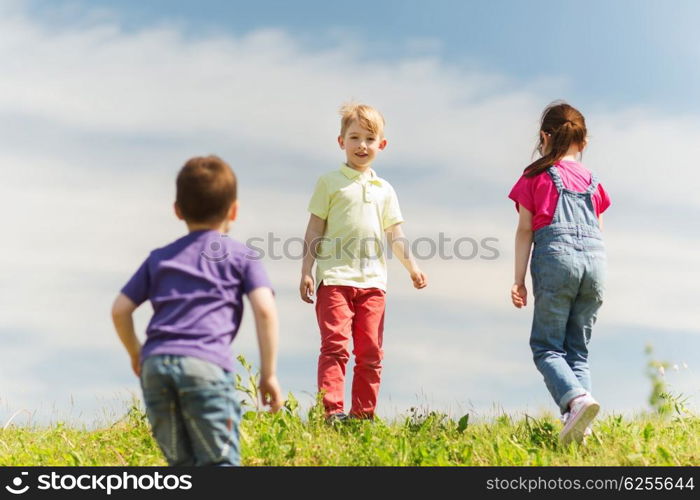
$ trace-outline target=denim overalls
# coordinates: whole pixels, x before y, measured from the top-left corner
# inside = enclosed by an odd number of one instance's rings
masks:
[[[557,168],[553,166],[547,169],[559,194],[552,223],[534,232],[534,247],[531,260],[531,272],[535,301],[530,343],[535,364],[543,376],[548,389],[563,414],[568,410],[568,402],[575,397],[591,391],[587,346],[598,310],[602,303],[606,265],[605,250],[592,198],[598,184],[594,174],[587,190],[582,193],[565,189]]]

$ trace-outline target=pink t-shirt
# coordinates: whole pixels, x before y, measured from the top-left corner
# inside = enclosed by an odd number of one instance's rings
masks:
[[[533,214],[532,226],[533,231],[551,224],[558,200],[558,192],[549,174],[545,171],[534,177],[528,178],[523,175],[516,183],[509,194],[509,198],[513,200],[518,211],[520,204]],[[591,172],[578,162],[567,160],[561,160],[555,164],[566,189],[584,193],[591,183]],[[609,196],[600,183],[592,197],[593,203],[597,216],[603,213],[611,204]]]

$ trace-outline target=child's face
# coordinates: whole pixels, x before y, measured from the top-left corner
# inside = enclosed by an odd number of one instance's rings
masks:
[[[386,147],[387,142],[385,138],[364,128],[354,120],[347,129],[344,137],[339,135],[338,140],[341,149],[345,150],[348,165],[354,168],[364,168],[369,167],[375,158],[378,152]]]

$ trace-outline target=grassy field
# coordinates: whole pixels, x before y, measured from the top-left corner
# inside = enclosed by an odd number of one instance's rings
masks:
[[[593,436],[583,445],[558,446],[557,437],[561,424],[551,417],[513,419],[506,414],[485,423],[470,423],[467,415],[457,422],[437,413],[421,413],[415,409],[396,421],[352,422],[327,426],[317,406],[301,419],[292,400],[291,408],[275,415],[250,411],[245,414],[242,424],[242,448],[244,465],[350,465],[354,466],[419,465],[432,466],[455,465],[500,465],[700,465],[700,418],[691,415],[670,417],[644,416],[628,419],[618,416],[606,417],[596,422]],[[83,430],[58,424],[48,428],[11,427],[0,431],[0,465],[30,466],[35,465],[116,465],[165,465],[157,446],[151,437],[148,424],[141,410],[134,406],[125,417],[105,429]]]
[[[250,410],[259,399],[255,369],[240,355],[239,361],[247,375],[236,375],[236,387],[242,396],[245,411],[241,425],[241,444],[244,465],[255,466],[563,466],[571,465],[616,466],[700,466],[700,417],[689,412],[684,396],[671,394],[659,373],[670,364],[649,359],[647,370],[652,386],[649,414],[628,418],[621,416],[607,416],[594,421],[593,433],[584,444],[558,445],[558,435],[562,424],[551,415],[533,417],[525,415],[514,417],[506,414],[479,422],[470,421],[470,414],[454,421],[444,414],[413,408],[404,416],[390,421],[352,421],[330,425],[325,423],[320,401],[302,416],[295,397],[289,393],[285,408],[277,414]],[[106,428],[88,430],[62,424],[45,427],[10,427],[0,430],[0,466],[146,466],[166,464],[151,434],[147,419],[136,400],[127,414]],[[648,345],[646,354],[651,355],[652,349]]]

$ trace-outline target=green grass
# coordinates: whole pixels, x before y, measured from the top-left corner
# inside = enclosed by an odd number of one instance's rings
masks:
[[[471,423],[466,415],[457,422],[437,413],[422,414],[416,409],[404,417],[390,422],[379,420],[373,422],[359,421],[330,425],[325,424],[317,406],[301,419],[293,402],[291,408],[277,414],[246,412],[241,427],[244,465],[329,465],[371,466],[400,465],[419,466],[468,465],[476,466],[597,465],[700,465],[700,418],[692,415],[681,417],[640,416],[628,419],[618,416],[608,416],[596,421],[593,435],[584,446],[572,445],[565,448],[558,445],[557,437],[561,424],[551,416],[513,418],[507,414],[484,423]],[[46,428],[11,427],[0,431],[0,465],[10,466],[57,465],[82,465],[86,466],[165,465],[142,412],[134,406],[126,416],[109,427],[95,430],[77,429],[61,424]]]

